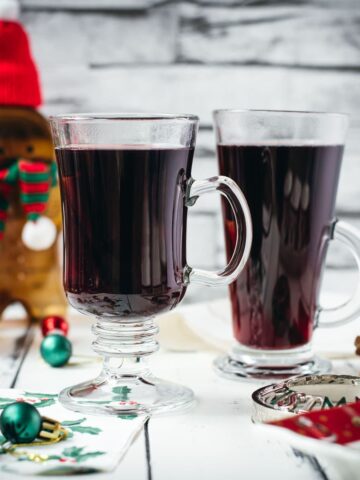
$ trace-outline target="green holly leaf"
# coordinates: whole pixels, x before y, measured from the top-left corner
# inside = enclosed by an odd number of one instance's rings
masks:
[[[23,396],[25,397],[32,398],[40,398],[38,399],[45,398],[39,402],[33,405],[37,407],[43,407],[50,406],[54,404],[55,404],[55,400],[58,396],[55,394],[51,394],[31,393],[25,392]],[[0,397],[0,409],[4,408],[8,405],[17,401],[15,398]]]
[[[121,386],[119,387],[114,387],[112,390],[112,392],[116,395],[113,397],[113,401],[124,401],[128,400],[129,393],[131,393],[131,389],[126,386]]]
[[[86,417],[84,417],[82,418],[77,420],[63,421],[61,422],[62,426],[67,427],[71,427],[77,425],[79,425],[85,421],[86,421]]]
[[[24,392],[24,397],[40,399],[40,401],[33,405],[39,408],[50,406],[55,404],[55,400],[56,400],[58,396],[57,394],[37,393],[28,392]]]
[[[33,405],[37,408],[40,408],[54,405],[55,404],[55,400],[53,398],[49,398],[51,399],[41,401],[37,403],[36,403]]]
[[[58,396],[58,394],[39,393],[28,392],[24,392],[24,396],[28,397],[39,398],[44,398],[49,399],[51,398],[56,399]]]
[[[93,451],[95,452],[91,452],[84,454],[82,454],[77,457],[77,462],[83,462],[89,459],[89,458],[93,458],[97,456],[104,455],[105,453],[106,452],[98,451]]]
[[[127,415],[118,415],[118,418],[126,420],[132,420],[136,418],[137,418],[138,415],[136,414],[129,414]]]
[[[77,462],[83,462],[90,458],[106,454],[104,453],[106,452],[99,451],[95,451],[91,452],[83,453],[84,449],[84,447],[69,447],[65,449],[64,449],[62,453],[64,457],[72,458],[76,459]]]
[[[85,416],[84,418],[78,419],[79,420],[65,421],[61,422],[63,427],[67,427],[73,431],[74,432],[89,434],[91,435],[95,435],[99,434],[102,430],[101,429],[97,427],[85,426],[80,426],[83,422],[87,420]]]
[[[12,398],[2,397],[0,397],[0,409],[2,409],[6,407],[8,405],[15,402],[16,400]]]
[[[84,449],[84,447],[77,447],[73,446],[75,447],[69,447],[63,450],[62,454],[66,457],[76,458],[77,457],[81,454]]]
[[[93,435],[98,435],[102,430],[99,428],[95,427],[77,426],[71,426],[70,429],[74,432],[83,433]]]
[[[48,460],[58,460],[63,457],[60,456],[58,455],[49,455],[48,458]]]

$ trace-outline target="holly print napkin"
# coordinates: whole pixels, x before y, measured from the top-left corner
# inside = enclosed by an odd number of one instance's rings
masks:
[[[41,415],[52,418],[60,422],[68,431],[68,437],[59,443],[43,446],[17,447],[16,452],[25,452],[21,457],[15,457],[7,453],[0,454],[0,477],[2,472],[10,472],[25,475],[52,475],[83,473],[88,473],[113,470],[127,451],[132,441],[148,417],[144,415],[131,415],[119,418],[113,417],[82,415],[63,408],[57,400],[57,394],[35,393],[12,389],[0,389],[0,413],[5,406],[16,401],[23,401],[33,404],[39,411]],[[33,454],[42,461],[35,462],[28,458],[28,454]],[[0,443],[6,440],[0,435]]]
[[[324,409],[312,411],[280,420],[269,422],[272,425],[284,428],[303,436],[315,439],[342,445],[349,445],[360,448],[360,402],[358,399],[356,402],[350,403],[324,410]]]

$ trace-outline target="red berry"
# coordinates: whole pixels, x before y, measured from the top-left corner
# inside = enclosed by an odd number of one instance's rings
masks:
[[[69,325],[67,321],[62,317],[58,316],[47,316],[49,317],[45,317],[42,321],[41,326],[42,333],[44,337],[53,332],[56,330],[60,333],[64,334],[66,336],[68,333],[69,329]]]

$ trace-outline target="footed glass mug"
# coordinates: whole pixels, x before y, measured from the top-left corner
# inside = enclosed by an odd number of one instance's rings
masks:
[[[342,325],[360,316],[360,284],[351,299],[344,305],[331,309],[319,307],[318,297],[328,244],[333,239],[341,242],[354,256],[359,268],[360,262],[360,239],[358,230],[333,216],[348,120],[346,115],[305,112],[218,110],[214,114],[220,174],[228,175],[241,187],[250,208],[253,227],[253,241],[249,260],[245,268],[230,288],[234,337],[238,341],[230,354],[215,361],[218,373],[230,378],[283,378],[291,375],[324,372],[330,369],[330,362],[316,357],[312,352],[311,343],[314,327]],[[236,240],[235,217],[227,205],[223,204],[223,214],[226,240],[227,256],[231,256]]]
[[[51,117],[51,124],[59,171],[64,227],[64,286],[69,303],[78,311],[96,319],[92,329],[94,336],[93,349],[104,358],[103,370],[97,378],[63,390],[59,397],[62,404],[70,409],[86,413],[117,415],[135,414],[140,412],[157,413],[188,406],[193,400],[193,392],[188,388],[154,377],[146,366],[146,357],[158,349],[156,338],[158,329],[154,322],[154,316],[172,309],[181,301],[189,284],[220,285],[233,281],[241,271],[249,255],[252,229],[249,210],[239,187],[230,179],[221,176],[199,181],[191,178],[192,161],[199,118],[192,115],[152,115],[130,114],[106,115],[71,115]],[[228,264],[222,271],[210,272],[194,268],[186,264],[186,231],[188,207],[194,205],[199,195],[219,191],[227,199],[236,219],[235,224],[242,223],[246,228],[241,230],[237,227],[237,241]]]

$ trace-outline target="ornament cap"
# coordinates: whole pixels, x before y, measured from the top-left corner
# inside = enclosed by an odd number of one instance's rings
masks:
[[[69,325],[65,318],[55,315],[51,315],[43,318],[41,325],[42,334],[44,337],[50,334],[58,334],[67,336],[69,329]]]
[[[55,443],[65,438],[68,434],[67,430],[62,427],[60,422],[57,421],[48,417],[42,417],[42,423],[41,430],[38,436],[39,438],[46,441],[46,443]]]

